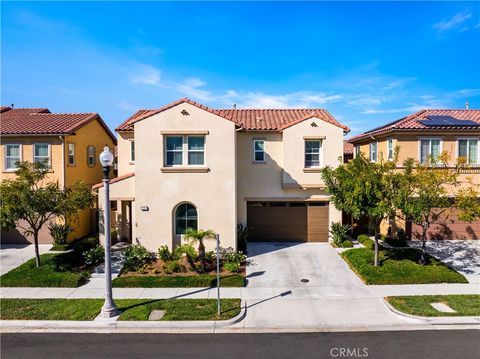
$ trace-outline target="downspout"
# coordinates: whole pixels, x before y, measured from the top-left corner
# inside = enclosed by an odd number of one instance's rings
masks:
[[[66,182],[66,178],[65,159],[65,137],[63,136],[59,136],[59,138],[62,143],[62,173],[63,187],[61,188],[65,188]]]

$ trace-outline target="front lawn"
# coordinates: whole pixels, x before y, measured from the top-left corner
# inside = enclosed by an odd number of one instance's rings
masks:
[[[240,313],[240,299],[221,299],[221,306],[222,312],[220,317],[217,316],[217,301],[213,299],[121,299],[116,301],[117,306],[121,311],[120,320],[148,320],[151,310],[165,310],[165,314],[161,320],[224,320],[232,318]],[[92,320],[99,314],[104,301],[100,299],[2,299],[0,311],[0,319],[5,320],[79,320],[83,321]]]
[[[5,320],[92,320],[98,315],[103,304],[103,299],[1,299],[0,319]]]
[[[420,316],[480,316],[480,295],[432,295],[428,296],[400,296],[388,297],[386,298],[393,307],[402,312],[409,314]],[[454,310],[457,312],[455,313],[448,313],[438,311],[430,305],[432,303],[444,303]]]
[[[216,287],[216,275],[202,274],[201,275],[191,276],[180,276],[182,275],[173,276],[121,276],[114,279],[112,285],[115,287],[152,288],[169,287]],[[220,277],[220,287],[244,287],[246,282],[245,277],[241,275],[233,274],[231,275],[225,275]]]
[[[88,281],[92,269],[85,265],[83,254],[86,251],[94,247],[99,241],[95,238],[86,238],[74,242],[69,245],[73,251],[64,253],[47,253],[40,256],[41,264],[37,269],[35,262],[35,258],[33,258],[3,275],[0,278],[0,287],[79,287]]]
[[[366,284],[375,284],[379,285],[396,284],[418,284],[441,283],[468,283],[467,279],[461,274],[448,267],[432,256],[427,255],[428,264],[424,266],[419,264],[420,255],[420,251],[412,248],[398,249],[382,249],[379,253],[380,266],[375,268],[373,264],[374,256],[374,251],[366,248],[347,250],[340,254],[349,265],[359,276]]]

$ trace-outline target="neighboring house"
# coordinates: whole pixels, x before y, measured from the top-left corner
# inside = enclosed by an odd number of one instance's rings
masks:
[[[326,165],[337,166],[343,155],[343,135],[350,130],[336,121],[325,109],[212,109],[187,99],[182,99],[157,110],[140,110],[118,127],[118,177],[111,181],[110,194],[112,203],[116,206],[116,218],[120,238],[130,241],[138,241],[153,252],[163,245],[172,247],[181,243],[183,234],[187,228],[213,229],[219,234],[222,247],[236,247],[236,230],[239,223],[252,226],[250,241],[328,241],[329,222],[341,221],[341,213],[330,202],[321,179],[320,170]],[[100,183],[93,188],[99,191],[99,207],[104,205],[104,186]]]
[[[46,108],[18,108],[2,107],[0,115],[1,124],[0,129],[1,138],[0,155],[2,159],[2,180],[15,178],[16,166],[17,161],[36,161],[47,160],[51,169],[47,176],[47,181],[57,181],[62,188],[70,186],[80,180],[92,185],[101,180],[103,175],[101,166],[98,160],[98,156],[106,144],[113,149],[117,140],[97,113],[64,113],[60,114],[52,113]],[[75,230],[68,239],[80,238],[91,233],[96,226],[90,209],[78,213],[78,221],[73,222]],[[33,241],[31,237],[24,238],[18,230],[6,232],[2,231],[2,243],[24,243]],[[51,238],[48,229],[44,225],[39,238],[40,243],[51,243]]]
[[[453,164],[462,156],[468,164],[468,168],[462,170],[460,177],[461,183],[471,178],[476,185],[480,184],[480,110],[422,110],[381,127],[376,128],[354,137],[348,141],[354,145],[355,156],[361,151],[372,161],[378,161],[382,155],[385,160],[393,160],[395,147],[399,145],[398,165],[401,169],[404,159],[412,158],[424,164],[430,156],[436,157],[443,151],[447,151],[451,157]],[[480,239],[480,220],[473,223],[462,222],[457,219],[455,213],[451,213],[448,217],[431,226],[428,236],[432,239]],[[407,233],[415,238],[419,237],[421,232],[420,227],[408,222],[406,226]]]
[[[354,148],[353,144],[345,140],[344,141],[343,162],[346,163],[353,159]]]

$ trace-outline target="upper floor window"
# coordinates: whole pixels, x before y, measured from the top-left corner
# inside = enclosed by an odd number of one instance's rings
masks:
[[[254,140],[253,143],[254,147],[253,145],[254,152],[253,154],[254,158],[254,162],[265,162],[265,159],[264,140]]]
[[[87,149],[87,160],[88,166],[92,167],[95,166],[96,162],[96,148],[93,146],[88,146]]]
[[[466,139],[458,139],[458,157],[461,157],[465,159],[467,164],[479,164],[479,149],[478,142],[479,142],[478,138],[470,138]]]
[[[205,152],[205,136],[187,136],[188,148],[188,165],[203,165],[205,161],[204,162]]]
[[[378,146],[377,142],[373,142],[371,143],[370,143],[369,147],[370,161],[375,162],[377,162],[378,155],[378,151],[377,150]]]
[[[321,140],[305,140],[305,167],[320,167],[320,158],[321,144],[322,144]]]
[[[166,144],[165,149],[165,166],[181,166],[185,164],[193,166],[205,165],[205,136],[193,135],[187,135],[185,136],[180,135],[176,136],[166,136],[165,139]]]
[[[50,145],[45,143],[38,143],[33,145],[34,153],[33,161],[36,162],[42,162],[44,163],[48,166],[50,166]]]
[[[19,144],[5,144],[5,170],[8,171],[13,171],[17,169],[18,167],[17,165],[20,160],[21,162],[21,145]]]
[[[133,162],[135,161],[135,142],[136,141],[132,140],[130,142],[130,161]]]
[[[393,160],[394,154],[394,149],[393,140],[394,139],[390,138],[388,139],[387,140],[387,159],[389,160]]]
[[[430,160],[437,161],[441,151],[441,139],[435,138],[424,138],[420,140],[420,162],[423,164],[429,164]]]
[[[68,143],[68,165],[75,165],[76,160],[75,157],[75,144],[73,143]]]
[[[360,152],[361,152],[360,149],[360,145],[358,144],[357,143],[354,147],[354,155],[355,157],[359,156]]]

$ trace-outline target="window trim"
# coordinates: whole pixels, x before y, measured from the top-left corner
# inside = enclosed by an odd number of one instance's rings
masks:
[[[136,156],[135,149],[135,140],[133,139],[129,139],[129,162],[131,163],[135,163],[135,154]],[[133,157],[132,155],[133,153]]]
[[[175,172],[173,171],[169,171],[169,169],[201,169],[206,168],[207,158],[207,136],[203,134],[194,133],[184,134],[175,134],[172,132],[167,135],[163,135],[163,164],[162,171],[163,169],[167,172]],[[198,150],[188,150],[188,137],[201,137],[204,139],[203,156],[203,164],[189,164],[189,160],[188,155],[191,152],[203,152]],[[167,137],[178,137],[182,138],[182,150],[167,150]],[[182,164],[167,164],[167,152],[182,152]]]
[[[16,172],[18,168],[7,168],[7,146],[16,145],[20,146],[19,147],[19,162],[23,161],[23,145],[20,143],[3,143],[4,149],[4,172]]]
[[[430,142],[429,148],[429,152],[428,156],[431,156],[431,141],[434,140],[439,140],[440,142],[440,146],[439,153],[440,155],[443,151],[443,137],[419,137],[418,140],[418,162],[423,165],[426,165],[422,162],[421,153],[421,146],[422,140],[429,140]],[[439,165],[440,163],[436,164]]]
[[[67,142],[67,166],[71,166],[72,167],[76,166],[76,143],[74,142]],[[73,145],[73,163],[70,163],[70,145]]]
[[[182,205],[190,205],[195,208],[196,212],[197,227],[197,231],[199,227],[200,229],[199,222],[199,217],[200,219],[198,207],[193,204],[194,203],[188,202],[181,202],[174,207],[173,216],[173,231],[174,235],[178,236],[182,236],[185,234],[179,233],[177,231],[177,212]]]
[[[459,144],[460,140],[468,140],[468,141],[472,140],[476,140],[477,142],[477,163],[472,164],[468,163],[468,157],[467,160],[467,165],[471,165],[475,167],[480,167],[480,137],[457,137],[456,140],[456,156],[457,160],[460,158],[459,153],[460,148]],[[469,154],[469,145],[467,145],[467,150]]]
[[[32,144],[32,160],[34,164],[35,162],[35,157],[36,159],[35,152],[35,147],[38,145],[47,145],[48,147],[48,168],[51,168],[52,164],[51,151],[51,145],[50,143],[42,142],[37,142]]]
[[[90,167],[95,167],[96,165],[96,147],[92,145],[88,145],[87,148],[87,166]],[[92,155],[93,160],[93,164],[90,164],[90,149],[93,149],[93,157]]]
[[[359,144],[355,144],[354,147],[354,158],[358,157],[361,152],[361,145]]]
[[[387,160],[389,161],[393,161],[394,157],[395,146],[394,145],[394,138],[390,138],[392,137],[386,139],[387,145]],[[389,148],[390,142],[391,144],[391,148]],[[391,157],[390,155],[391,153]]]
[[[378,153],[379,155],[378,146],[378,141],[374,141],[369,143],[369,159],[370,161],[375,163],[378,162]],[[375,144],[375,160],[372,159],[372,145]]]
[[[323,167],[323,162],[324,164],[323,157],[323,139],[316,138],[312,138],[304,137],[304,150],[303,163],[304,169],[318,169]],[[319,150],[318,154],[319,158],[319,162],[318,166],[307,166],[307,162],[306,157],[307,154],[306,149],[306,145],[307,141],[313,142],[314,141],[319,143]],[[315,153],[310,153],[313,154]]]
[[[252,147],[253,151],[252,153],[253,155],[253,163],[266,163],[266,159],[265,142],[266,142],[264,138],[254,138],[252,139],[253,149]],[[256,150],[255,146],[257,142],[262,142],[263,144],[263,150]],[[263,153],[263,160],[256,160],[256,152]]]

